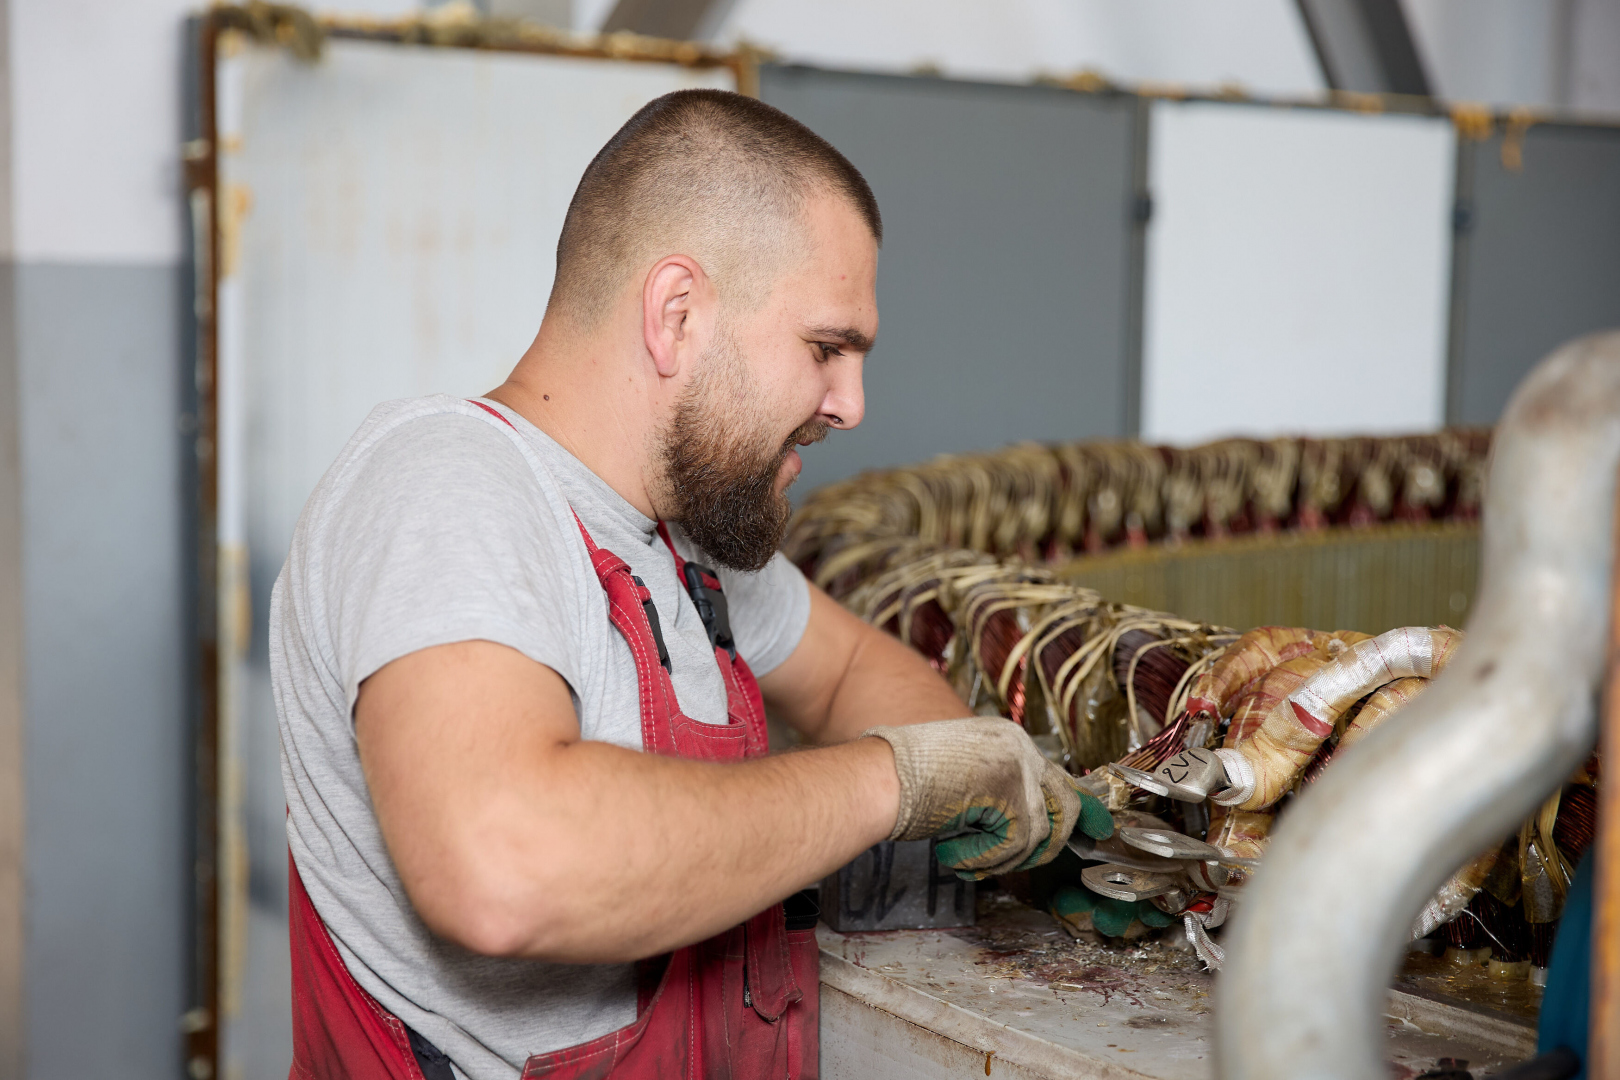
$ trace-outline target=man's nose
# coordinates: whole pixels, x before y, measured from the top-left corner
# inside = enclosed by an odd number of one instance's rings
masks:
[[[840,364],[834,371],[831,383],[819,411],[820,417],[837,429],[844,430],[856,427],[864,417],[864,391],[862,377],[863,360],[852,364]]]

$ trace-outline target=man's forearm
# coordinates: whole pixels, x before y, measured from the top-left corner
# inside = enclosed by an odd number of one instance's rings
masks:
[[[829,743],[849,739],[874,726],[894,726],[967,716],[970,712],[946,681],[919,654],[888,634],[872,629],[869,636],[864,638],[833,695],[820,742]]]
[[[803,639],[790,658],[760,681],[767,701],[778,715],[812,743],[824,745],[844,741],[873,726],[892,726],[968,716],[968,710],[943,678],[919,654],[891,636],[861,621],[819,589],[811,588],[811,616]]]
[[[641,754],[596,741],[555,745],[523,769],[533,776],[511,778],[489,790],[468,793],[477,803],[459,815],[465,836],[446,836],[439,863],[415,868],[412,900],[431,927],[479,951],[567,962],[612,962],[642,958],[709,937],[830,872],[891,832],[896,817],[898,793],[891,750],[882,740],[864,739],[843,745],[744,763],[712,764]]]

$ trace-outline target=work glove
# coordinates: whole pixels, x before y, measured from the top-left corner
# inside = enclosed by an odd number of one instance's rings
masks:
[[[977,717],[894,727],[875,727],[862,734],[887,740],[893,750],[900,788],[899,813],[889,840],[941,838],[935,849],[938,859],[964,879],[975,880],[1041,865],[1056,857],[1078,822],[1086,833],[1103,839],[1113,834],[1112,818],[1099,800],[1077,789],[1067,772],[1045,758],[1020,726],[999,717]]]
[[[1053,915],[1077,930],[1092,929],[1108,937],[1123,937],[1132,922],[1139,921],[1148,928],[1163,928],[1177,921],[1177,917],[1161,911],[1150,900],[1126,901],[1101,896],[1083,887],[1062,886],[1054,894],[1049,908]]]

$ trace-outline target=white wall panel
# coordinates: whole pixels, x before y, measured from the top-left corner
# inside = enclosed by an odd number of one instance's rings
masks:
[[[623,122],[651,97],[682,87],[732,84],[730,71],[692,71],[669,65],[424,49],[338,41],[318,65],[303,65],[281,51],[250,49],[243,78],[240,147],[226,156],[226,182],[240,186],[242,310],[251,458],[264,472],[257,485],[262,507],[294,514],[322,472],[373,405],[382,400],[437,391],[474,395],[497,385],[532,339],[551,289],[557,235],[584,166]]]
[[[180,69],[184,15],[202,5],[190,0],[9,0],[13,253],[20,260],[60,262],[173,262],[179,259],[181,243],[180,145],[181,133]]]
[[[784,61],[877,72],[900,72],[925,64],[954,77],[1024,81],[1043,71],[1069,73],[1091,66],[1118,80],[1178,83],[1206,87],[1237,82],[1256,94],[1293,96],[1321,92],[1324,83],[1294,0],[1067,0],[817,0],[816,4],[781,0],[734,0],[716,35],[725,42],[743,39],[772,48]],[[582,5],[599,4],[605,15],[611,0],[581,0]]]
[[[1149,169],[1155,211],[1148,239],[1142,437],[1185,444],[1229,434],[1392,432],[1435,428],[1443,418],[1454,138],[1450,123],[1436,118],[1269,109],[1219,103],[1159,102],[1152,113]]]

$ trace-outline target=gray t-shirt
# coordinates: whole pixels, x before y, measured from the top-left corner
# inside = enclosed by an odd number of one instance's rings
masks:
[[[502,643],[557,671],[571,688],[583,738],[642,749],[637,678],[629,647],[609,620],[607,603],[574,520],[576,512],[599,545],[622,557],[650,589],[660,616],[679,702],[685,714],[707,723],[727,721],[725,688],[704,628],[654,524],[542,431],[506,409],[515,431],[470,402],[439,395],[382,404],[365,420],[304,507],[271,602],[269,641],[283,752],[289,845],[303,882],[353,977],[380,1003],[450,1056],[459,1075],[476,1080],[511,1080],[528,1056],[587,1041],[634,1021],[635,989],[631,965],[567,965],[479,956],[433,935],[412,910],[383,843],[359,762],[352,713],[360,682],[395,658],[431,646],[476,638]],[[809,593],[803,576],[779,554],[759,574],[721,573],[737,648],[758,675],[774,669],[797,647],[809,618]],[[706,560],[676,533],[683,556]]]

